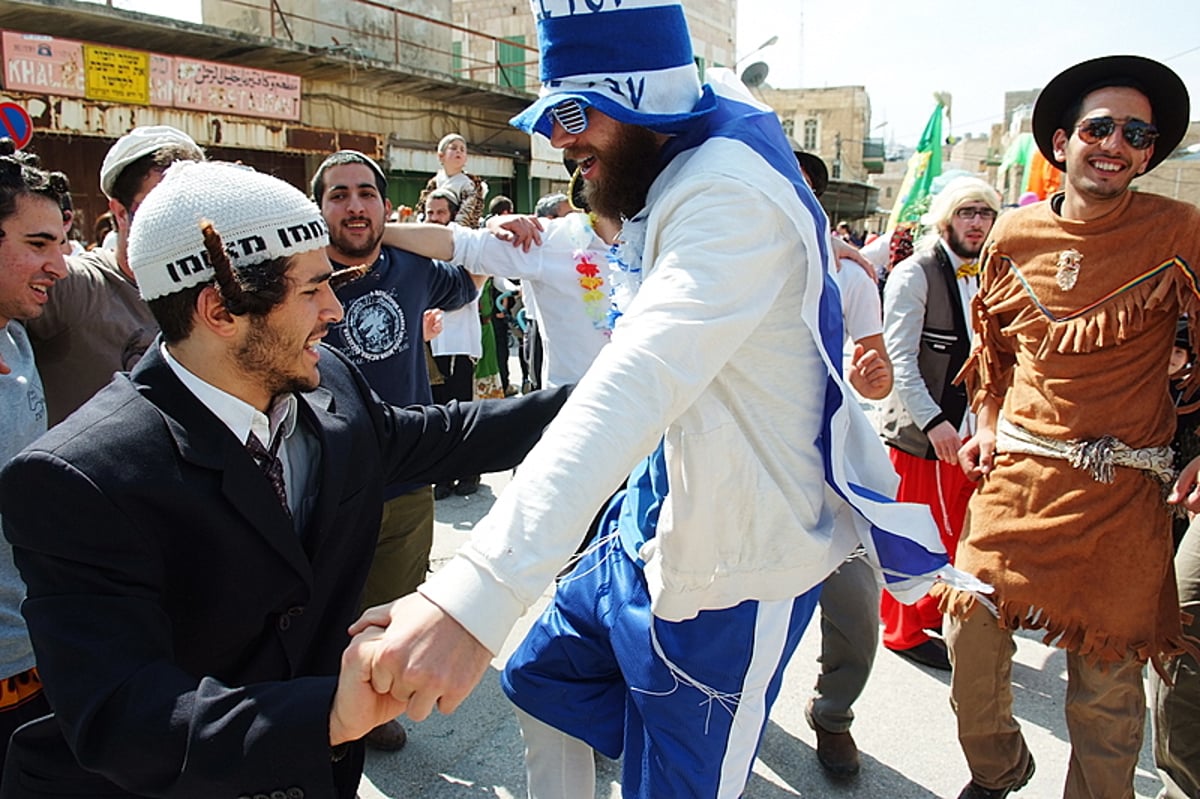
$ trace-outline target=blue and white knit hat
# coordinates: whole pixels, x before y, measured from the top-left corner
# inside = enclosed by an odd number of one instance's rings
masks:
[[[538,27],[542,87],[539,100],[509,122],[527,133],[539,132],[548,137],[552,131],[551,107],[571,98],[618,121],[669,134],[682,132],[696,119],[712,111],[716,101],[710,88],[701,86],[682,4],[661,0],[624,0],[614,3],[596,3],[573,0],[531,0]]]

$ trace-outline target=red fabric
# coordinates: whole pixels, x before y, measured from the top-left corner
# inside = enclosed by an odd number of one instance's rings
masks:
[[[917,457],[889,446],[890,457],[900,479],[897,501],[927,504],[930,508],[951,563],[954,562],[957,543],[961,535],[968,503],[976,484],[968,479],[959,466]],[[888,649],[897,650],[909,649],[930,639],[924,630],[939,627],[942,621],[937,599],[927,596],[912,605],[904,605],[887,593],[882,592],[880,612],[884,624],[883,643]]]

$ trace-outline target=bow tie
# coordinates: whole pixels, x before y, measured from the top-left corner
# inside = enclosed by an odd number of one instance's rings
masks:
[[[972,261],[961,264],[956,271],[956,278],[975,277],[979,275],[980,271],[980,265],[978,261]]]

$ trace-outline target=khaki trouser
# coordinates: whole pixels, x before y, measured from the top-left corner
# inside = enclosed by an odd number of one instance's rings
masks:
[[[386,603],[412,592],[423,582],[428,572],[434,525],[434,500],[431,486],[424,486],[412,492],[398,496],[384,503],[379,535],[373,560],[367,577],[362,604],[363,609]]]
[[[1164,784],[1160,799],[1192,799],[1200,795],[1200,670],[1194,657],[1184,654],[1168,663],[1167,671],[1175,687],[1166,686],[1156,674],[1151,675],[1152,706],[1155,735],[1155,760]],[[1186,635],[1200,639],[1200,522],[1194,521],[1181,543],[1175,559],[1175,568],[1182,610],[1192,614],[1193,620],[1183,629]]]
[[[953,670],[951,681],[951,703],[957,715],[959,740],[975,782],[984,788],[1001,789],[1014,785],[1024,773],[1030,753],[1012,713],[1012,656],[1016,649],[1011,632],[1001,629],[989,613],[981,608],[967,620],[949,619],[947,638]],[[1063,794],[1064,799],[1133,799],[1134,772],[1142,745],[1145,710],[1141,663],[1133,658],[1110,666],[1107,670],[1091,667],[1080,656],[1067,652],[1068,681],[1065,714],[1072,749]]]

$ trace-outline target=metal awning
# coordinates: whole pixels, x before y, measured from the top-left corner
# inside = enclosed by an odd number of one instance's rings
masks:
[[[459,104],[515,116],[535,97],[527,91],[446,76],[405,65],[368,58],[348,58],[323,48],[226,29],[70,0],[0,0],[0,28],[164,53],[295,74],[308,79],[337,82],[385,90],[437,102]]]
[[[852,221],[862,219],[879,213],[878,202],[879,188],[865,183],[836,180],[830,180],[828,186],[820,199],[821,204],[833,225],[842,220]]]

